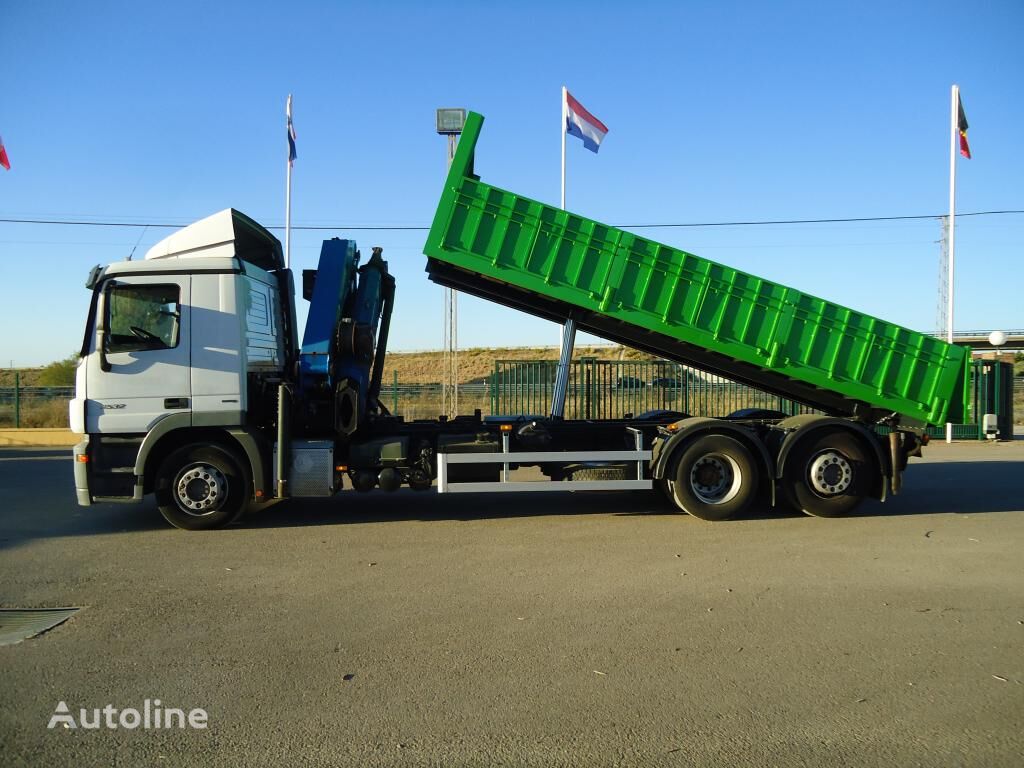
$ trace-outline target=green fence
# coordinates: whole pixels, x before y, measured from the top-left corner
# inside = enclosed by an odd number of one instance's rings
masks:
[[[658,409],[684,412],[693,415],[721,416],[745,408],[763,408],[794,414],[814,411],[795,402],[716,376],[705,374],[688,367],[665,361],[615,361],[584,358],[571,362],[565,416],[570,419],[601,419],[622,418]],[[520,414],[543,415],[549,413],[557,366],[557,361],[519,361],[497,360],[491,378],[491,413],[502,415]]]
[[[68,402],[74,395],[74,387],[55,387],[21,386],[19,373],[15,372],[13,387],[0,387],[0,427],[30,428],[37,427],[68,427]]]
[[[584,358],[571,362],[565,417],[571,419],[597,419],[620,418],[660,409],[677,411],[697,416],[724,416],[744,408],[770,409],[788,414],[813,413],[814,409],[721,377],[707,374],[682,365],[665,361],[614,361]],[[523,361],[497,360],[490,380],[490,413],[497,415],[545,415],[549,413],[558,361],[550,360]],[[953,425],[953,438],[958,439],[984,439],[980,414],[995,413],[1009,426],[1013,423],[1013,398],[994,397],[992,362],[976,361],[972,364],[970,387],[970,423]],[[945,426],[928,429],[932,437],[945,437]]]
[[[697,415],[722,416],[744,408],[763,408],[790,414],[814,412],[805,406],[720,377],[708,375],[685,366],[665,361],[615,361],[584,358],[572,362],[565,415],[569,419],[609,419],[661,409]],[[469,414],[478,409],[485,415],[523,415],[542,416],[549,413],[557,367],[555,360],[516,361],[498,360],[488,380],[459,385],[459,413]],[[1024,406],[1024,379],[1009,377],[990,361],[976,361],[972,364],[970,407],[971,423],[952,425],[955,440],[984,439],[979,414],[994,413],[1000,417],[1001,438],[1010,438],[1012,433],[1014,399]],[[73,387],[22,387],[15,374],[15,387],[0,387],[0,427],[67,427],[67,402],[73,395]],[[382,386],[380,398],[391,412],[408,420],[436,418],[441,413],[442,391],[439,383],[406,384],[393,377]],[[945,438],[944,425],[928,429],[933,438]]]

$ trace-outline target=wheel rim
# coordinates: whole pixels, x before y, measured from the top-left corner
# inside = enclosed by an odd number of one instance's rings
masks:
[[[737,462],[730,456],[720,453],[710,453],[699,458],[692,466],[689,479],[691,491],[703,504],[714,505],[724,504],[735,498],[741,488],[743,479],[741,470]]]
[[[846,492],[852,484],[854,475],[852,464],[843,454],[833,450],[828,450],[819,454],[809,463],[809,483],[812,490],[818,495],[824,498],[828,498],[840,495]]]
[[[178,477],[175,487],[175,501],[180,509],[191,516],[200,517],[212,514],[220,509],[228,497],[228,482],[223,473],[211,464],[197,463],[185,468]]]

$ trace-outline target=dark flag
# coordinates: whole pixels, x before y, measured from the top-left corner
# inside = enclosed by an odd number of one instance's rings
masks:
[[[968,122],[966,118],[962,103],[958,92],[957,97],[959,138],[960,150],[961,155],[968,159],[971,159],[971,153],[967,138]]]

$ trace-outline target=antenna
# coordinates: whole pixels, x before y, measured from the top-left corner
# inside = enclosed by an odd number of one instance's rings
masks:
[[[149,226],[148,224],[144,226],[142,231],[140,235],[132,249],[126,261],[131,261],[137,248],[146,232]]]

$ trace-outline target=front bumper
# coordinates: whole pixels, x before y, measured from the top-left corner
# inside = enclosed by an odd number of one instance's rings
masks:
[[[88,458],[89,436],[85,435],[84,440],[73,447],[73,462],[76,497],[79,505],[89,507],[92,503],[89,487]]]

